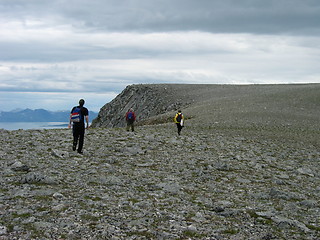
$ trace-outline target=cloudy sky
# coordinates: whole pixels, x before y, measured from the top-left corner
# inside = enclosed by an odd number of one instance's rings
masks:
[[[0,0],[0,92],[1,112],[21,108],[63,110],[70,109],[81,98],[86,99],[86,106],[91,110],[98,111],[106,103],[110,101],[128,85],[143,83],[197,83],[230,84],[299,83],[320,83],[320,0],[315,0]]]

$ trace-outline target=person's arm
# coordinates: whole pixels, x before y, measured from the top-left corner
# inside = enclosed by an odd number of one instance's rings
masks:
[[[86,129],[87,128],[89,128],[89,116],[87,114],[85,117],[87,125]]]
[[[69,128],[71,128],[71,120],[72,114],[70,114],[69,119],[68,129]]]

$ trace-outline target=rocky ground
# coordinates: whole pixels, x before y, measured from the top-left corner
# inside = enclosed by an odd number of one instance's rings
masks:
[[[91,128],[86,132],[84,154],[80,155],[72,151],[72,135],[69,129],[0,131],[0,183],[0,239],[164,239],[261,240],[282,239],[313,240],[320,239],[320,184],[319,117],[320,85],[309,85],[215,86],[209,85],[145,85],[129,87],[113,101],[103,107],[95,124],[96,128]],[[110,126],[123,125],[123,115],[129,106],[133,106],[137,111],[139,122],[135,132],[126,132],[124,128],[111,128]],[[176,127],[172,122],[175,108],[181,108],[186,117],[186,124],[181,136],[176,135]]]
[[[276,128],[272,135],[270,131],[258,131],[251,128],[234,128],[218,123],[208,125],[195,123],[191,120],[187,120],[181,136],[177,136],[175,126],[170,124],[137,127],[136,132],[127,132],[122,128],[91,128],[86,132],[84,154],[80,155],[71,150],[71,131],[67,129],[55,130],[0,131],[0,161],[1,167],[0,214],[0,239],[220,239],[262,239],[320,239],[319,176],[319,149],[317,143],[308,138],[308,133],[302,134],[298,140]]]

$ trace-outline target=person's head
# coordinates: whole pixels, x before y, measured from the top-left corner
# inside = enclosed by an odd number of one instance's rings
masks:
[[[133,108],[130,108],[129,111],[132,112],[134,111]]]
[[[86,103],[85,102],[84,99],[80,99],[79,101],[79,105],[82,106]]]
[[[181,110],[178,110],[178,113],[181,113]]]

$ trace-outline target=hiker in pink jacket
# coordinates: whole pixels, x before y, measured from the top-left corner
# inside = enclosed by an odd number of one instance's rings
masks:
[[[133,133],[134,130],[134,123],[136,119],[135,113],[134,112],[132,108],[130,108],[126,114],[126,119],[127,125],[126,130],[129,131],[130,127]]]

